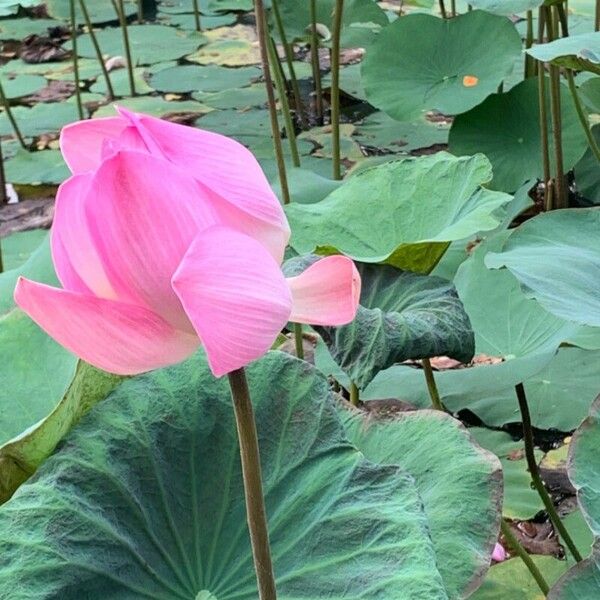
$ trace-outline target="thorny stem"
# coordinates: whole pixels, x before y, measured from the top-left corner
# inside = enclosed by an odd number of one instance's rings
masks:
[[[562,37],[569,37],[568,24],[568,17],[563,4],[559,2],[556,6],[556,10],[561,27]]]
[[[600,29],[600,0],[596,0],[595,15],[595,31],[599,31]]]
[[[70,22],[71,30],[72,52],[72,56],[74,75],[75,92],[77,108],[80,121],[85,118],[82,102],[81,95],[78,58],[77,39],[77,27],[75,5],[75,0],[70,0]]]
[[[300,92],[299,85],[293,61],[293,47],[288,42],[279,7],[279,0],[272,0],[272,10],[279,37],[283,46],[291,84],[294,97],[295,108],[301,124],[303,128],[308,126],[308,122],[302,104],[302,100]]]
[[[356,384],[355,383],[351,381],[350,384],[350,391],[349,389],[350,400],[351,404],[356,407],[359,406],[360,400],[360,391]]]
[[[573,72],[571,69],[566,69],[566,75],[570,92],[581,124],[587,139],[590,148],[598,161],[600,162],[600,149],[595,139],[590,126],[588,116],[585,111],[581,102],[574,79]]]
[[[193,6],[195,25],[196,31],[200,32],[201,30],[200,9],[199,4],[199,0],[193,0]]]
[[[272,564],[262,483],[262,477],[257,433],[253,409],[244,369],[239,369],[228,374],[233,403],[240,450],[242,473],[245,495],[247,520],[250,536],[260,600],[276,600],[276,589]]]
[[[444,0],[439,0],[439,7],[442,18],[447,19],[448,17],[446,9]]]
[[[457,15],[456,4],[456,0],[451,0],[451,15],[452,17],[456,17]]]
[[[0,100],[13,129],[16,136],[22,148],[26,150],[26,145],[23,137],[17,124],[13,114],[8,100],[4,92],[2,84],[0,82]]]
[[[421,360],[428,390],[432,403],[433,408],[437,410],[444,411],[444,407],[441,401],[439,394],[430,360],[427,358]]]
[[[550,170],[549,147],[548,140],[549,136],[548,129],[548,120],[546,106],[546,93],[545,88],[546,78],[544,64],[540,62],[538,65],[538,92],[539,120],[541,140],[541,145],[544,185],[544,210],[548,210],[552,207],[549,201],[550,177]],[[544,40],[545,20],[545,11],[540,7],[538,15],[538,43],[542,44]]]
[[[297,358],[304,360],[303,334],[302,324],[298,323],[294,323],[293,327],[294,331],[295,350]]]
[[[122,32],[124,49],[126,56],[129,84],[131,96],[136,96],[133,65],[126,19],[123,3],[123,0],[111,0],[118,17]]]
[[[538,568],[528,553],[519,542],[506,521],[502,518],[501,523],[501,530],[504,537],[505,537],[511,548],[521,559],[528,569],[538,585],[545,597],[549,591],[549,586]]]
[[[275,44],[270,36],[268,41],[269,53],[269,59],[271,63],[272,73],[277,91],[285,124],[285,129],[289,144],[294,167],[300,167],[300,159],[297,144],[296,136],[292,116],[290,110],[284,82],[282,74]]]
[[[113,99],[115,95],[108,71],[106,67],[100,47],[93,29],[93,25],[91,21],[87,7],[84,0],[79,0],[79,3],[84,20],[93,46],[105,80],[106,81],[108,98],[109,100]]]
[[[339,83],[340,73],[340,41],[341,35],[344,0],[336,0],[333,16],[331,65],[331,118],[333,166],[333,180],[342,180],[341,166],[340,145],[340,87]]]
[[[276,104],[269,64],[269,58],[267,24],[263,0],[254,0],[255,15],[257,31],[259,42],[263,75],[267,93],[270,119],[274,148],[284,204],[290,204],[290,197],[286,170],[279,126],[278,122]]]
[[[534,441],[530,414],[524,387],[523,384],[517,384],[515,388],[522,420],[525,451],[526,459],[532,482],[542,500],[551,521],[557,531],[567,546],[569,550],[577,562],[581,561],[582,557],[558,514],[551,498],[546,489],[540,474],[535,456]]]
[[[310,10],[311,24],[310,37],[311,61],[316,100],[315,104],[317,116],[320,122],[323,117],[323,100],[321,79],[319,55],[319,40],[317,26],[316,0],[310,0]]]

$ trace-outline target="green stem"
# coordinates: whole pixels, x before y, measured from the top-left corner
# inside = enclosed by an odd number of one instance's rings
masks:
[[[600,0],[596,0],[595,13],[595,31],[599,31],[600,29]]]
[[[316,0],[310,0],[310,7],[311,29],[310,38],[311,60],[314,86],[316,98],[315,102],[317,118],[322,122],[323,114],[323,99],[321,77],[319,55],[319,40],[317,26]]]
[[[531,10],[526,12],[527,22],[527,28],[525,44],[525,48],[528,49],[532,47],[534,38],[533,33],[533,14]],[[525,53],[525,63],[524,67],[525,71],[524,75],[526,79],[535,75],[535,60],[529,54]]]
[[[78,58],[77,37],[77,27],[75,5],[75,0],[70,0],[70,19],[71,31],[72,51],[72,55],[74,74],[75,93],[77,108],[80,121],[85,118],[82,102],[81,95]]]
[[[451,15],[452,17],[456,17],[457,15],[456,4],[456,0],[451,0]]]
[[[199,0],[193,0],[193,6],[195,25],[196,31],[200,32],[201,30],[200,9],[199,4]]]
[[[289,143],[293,165],[300,168],[300,161],[293,121],[290,110],[285,85],[281,71],[279,68],[279,61],[275,44],[272,38],[269,36],[268,44],[269,54],[269,58],[271,65],[272,74],[274,79],[285,124],[285,131]]]
[[[144,18],[143,13],[143,0],[137,0],[137,13],[138,23],[142,23]]]
[[[122,32],[125,55],[127,64],[130,93],[132,97],[136,95],[133,64],[126,19],[123,3],[123,0],[111,0],[118,17]]]
[[[432,403],[433,408],[437,410],[444,411],[444,408],[440,398],[439,392],[436,384],[434,375],[430,360],[427,358],[421,360],[428,390]]]
[[[572,70],[570,69],[566,69],[566,74],[570,92],[581,124],[588,141],[588,143],[596,159],[600,162],[600,148],[596,142],[589,123],[589,119],[584,109],[578,94]]]
[[[567,546],[573,556],[577,562],[581,561],[582,557],[558,514],[551,498],[545,487],[539,471],[535,456],[534,441],[530,414],[526,396],[523,384],[517,384],[515,388],[522,420],[525,451],[526,459],[532,482],[541,498],[550,519],[555,528]]]
[[[350,384],[350,388],[349,393],[350,397],[350,401],[353,406],[359,406],[360,402],[360,391],[356,384],[355,383],[351,381]]]
[[[333,180],[342,180],[341,165],[340,136],[340,86],[339,82],[340,76],[340,45],[344,0],[336,0],[333,16],[331,67],[331,116],[333,167]]]
[[[555,6],[560,25],[561,25],[562,37],[569,37],[568,24],[568,17],[563,4],[559,3]]]
[[[4,204],[8,202],[8,199],[6,191],[6,179],[5,174],[3,154],[2,150],[1,141],[0,142],[0,204]],[[1,263],[1,255],[0,257],[0,265]]]
[[[298,323],[294,323],[294,335],[296,355],[298,359],[304,360],[303,334],[302,324]]]
[[[549,586],[548,584],[530,556],[519,542],[506,521],[502,518],[501,523],[501,529],[502,533],[511,547],[521,559],[528,569],[545,597],[549,591]]]
[[[272,0],[272,8],[276,26],[284,51],[294,98],[295,108],[301,124],[303,128],[308,127],[308,121],[303,108],[301,95],[298,81],[293,61],[293,46],[288,42],[279,7],[279,0]]]
[[[548,119],[546,107],[546,90],[545,92],[546,77],[544,63],[536,61],[538,66],[538,100],[539,118],[544,185],[544,206],[545,210],[551,210],[551,204],[549,201],[549,191],[551,187],[550,177],[551,179],[550,169]],[[538,44],[544,43],[545,19],[545,11],[540,7],[538,14]]]
[[[439,0],[439,7],[442,18],[447,19],[448,17],[446,9],[444,0]]]
[[[8,100],[4,92],[2,84],[0,82],[0,102],[1,102],[15,134],[20,144],[23,149],[27,149],[24,139],[17,124],[13,114]]]
[[[254,0],[255,16],[260,49],[263,74],[267,93],[270,119],[274,148],[284,204],[290,204],[290,197],[280,131],[278,122],[276,104],[269,64],[269,58],[267,24],[263,0]]]
[[[250,536],[260,600],[276,600],[277,595],[272,564],[262,483],[262,477],[257,433],[253,409],[245,374],[243,369],[239,369],[228,374],[233,403],[240,450],[242,473],[245,495],[247,520]]]
[[[108,99],[111,100],[115,97],[114,91],[107,68],[106,67],[100,47],[96,37],[87,7],[84,0],[79,0],[79,3],[84,20],[93,46],[105,80],[106,82]]]

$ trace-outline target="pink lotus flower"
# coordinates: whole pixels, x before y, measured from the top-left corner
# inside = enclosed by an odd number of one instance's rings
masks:
[[[496,543],[493,550],[492,555],[492,560],[496,562],[502,562],[506,560],[508,556],[504,548],[500,543]]]
[[[177,363],[190,355],[202,344],[214,375],[221,376],[264,355],[288,320],[304,323],[338,325],[351,321],[356,313],[361,281],[352,261],[339,255],[323,258],[297,277],[286,279],[279,268],[290,233],[284,213],[255,158],[245,147],[223,136],[119,109],[119,117],[77,122],[62,129],[61,149],[73,175],[59,187],[51,237],[52,257],[63,290],[20,278],[15,291],[16,303],[54,339],[84,360],[104,370],[121,374],[134,374]]]

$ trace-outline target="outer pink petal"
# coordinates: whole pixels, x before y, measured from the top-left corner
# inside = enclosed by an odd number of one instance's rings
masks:
[[[210,202],[194,179],[169,162],[157,157],[137,152],[121,151],[103,163],[95,174],[85,201],[86,216],[96,248],[108,277],[119,299],[148,307],[177,328],[193,330],[171,285],[171,278],[198,232],[219,222]]]
[[[73,173],[81,173],[96,169],[100,165],[103,141],[109,139],[117,139],[125,128],[129,127],[129,121],[119,116],[86,120],[73,123],[63,128],[60,137],[60,145],[63,156],[68,166]]]
[[[179,362],[192,354],[199,344],[197,336],[176,330],[157,315],[145,308],[59,289],[20,278],[15,289],[15,301],[39,326],[66,348],[91,364],[104,370],[124,375],[136,374]]]
[[[320,325],[342,325],[348,323],[354,319],[359,303],[361,284],[360,276],[352,260],[343,256],[336,255],[324,258],[313,264],[300,275],[287,279],[293,298],[293,305],[290,321]]]
[[[290,233],[288,223],[279,201],[273,192],[259,164],[250,151],[236,141],[218,134],[161,120],[150,116],[132,113],[122,108],[118,108],[121,115],[127,118],[136,127],[151,153],[160,153],[169,160],[183,167],[202,183],[219,195],[222,200],[221,204],[222,218],[227,220],[227,225],[254,237],[267,246],[275,259],[281,261]]]
[[[497,562],[501,562],[507,559],[507,554],[505,550],[501,544],[497,543],[496,542],[492,555],[492,559]]]
[[[215,227],[198,235],[173,278],[173,285],[205,348],[211,369],[216,376],[220,376],[246,365],[266,353],[288,320],[291,308],[291,294],[277,263],[263,246],[252,238],[225,227]]]

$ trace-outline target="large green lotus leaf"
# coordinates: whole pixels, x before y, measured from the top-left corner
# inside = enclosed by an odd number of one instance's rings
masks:
[[[511,15],[524,12],[529,10],[533,10],[543,4],[543,0],[469,0],[469,4],[475,8],[487,11],[496,14],[511,16]]]
[[[6,432],[12,429],[14,415],[12,411],[2,410],[0,457],[0,503],[7,501],[19,486],[32,475],[39,466],[52,452],[60,441],[83,415],[115,389],[122,379],[118,376],[106,373],[79,361],[74,375],[71,368],[72,358],[64,353],[58,352],[53,365],[48,359],[51,350],[40,355],[44,362],[40,362],[42,374],[50,381],[53,391],[59,382],[70,381],[69,385],[62,398],[48,396],[49,401],[60,399],[55,406],[39,397],[39,388],[21,386],[12,388],[12,392],[20,395],[25,392],[24,414],[28,417],[28,427],[10,439],[6,440]],[[39,365],[30,366],[19,363],[21,370],[18,374],[22,379],[25,373],[29,374]],[[44,406],[47,413],[39,420],[31,420],[44,411]],[[48,347],[50,338],[46,337],[42,345]],[[60,369],[58,374],[51,370],[55,364]],[[0,320],[0,339],[2,336],[3,326]]]
[[[469,600],[544,600],[544,596],[541,592],[539,587],[528,569],[519,557],[515,557],[492,566],[481,587],[471,596]],[[531,558],[547,582],[552,585],[568,567],[568,562],[549,556],[533,555]],[[582,596],[577,600],[583,600]]]
[[[195,91],[208,92],[217,92],[232,88],[238,88],[248,86],[261,75],[261,71],[255,67],[230,68],[213,65],[204,66],[184,65],[162,70],[152,76],[150,84],[155,90],[182,93]]]
[[[340,412],[349,438],[368,459],[380,464],[399,464],[414,477],[428,518],[431,536],[438,559],[438,567],[450,599],[465,598],[478,587],[490,564],[492,548],[497,540],[502,501],[502,471],[498,458],[477,445],[468,432],[459,422],[443,412],[429,410],[399,413],[392,419],[381,420],[368,417],[364,413],[341,408]]]
[[[342,47],[363,47],[367,45],[374,39],[381,29],[389,23],[387,15],[374,0],[348,0],[344,3],[341,41]],[[280,0],[279,5],[286,36],[290,40],[305,40],[309,37],[311,20],[309,2],[299,2],[295,0]],[[332,28],[332,16],[335,5],[335,0],[316,0],[317,16],[316,14],[317,23],[324,26],[330,33]],[[278,35],[276,27],[273,32]],[[325,39],[325,44],[329,41]]]
[[[556,429],[567,432],[575,429],[588,412],[590,406],[600,389],[600,374],[597,366],[600,359],[600,352],[571,348],[561,348],[553,359],[552,353],[534,354],[496,364],[463,369],[444,371],[435,374],[442,401],[453,412],[468,410],[474,413],[487,425],[499,427],[507,423],[520,422],[520,414],[513,386],[520,381],[524,381],[534,426],[541,429]],[[424,408],[432,404],[421,371],[402,366],[394,366],[378,375],[360,396],[365,400],[382,398],[399,397]]]
[[[113,70],[109,75],[115,96],[128,96],[131,92],[128,69]],[[146,82],[146,69],[142,67],[138,67],[133,69],[134,75],[134,83],[136,94],[141,95],[153,92],[155,90]],[[90,86],[90,91],[94,93],[105,95],[108,90],[105,78],[101,75],[96,77],[96,81]]]
[[[493,94],[481,104],[467,113],[457,116],[450,130],[449,150],[458,155],[482,152],[488,157],[492,164],[494,176],[491,187],[511,192],[519,188],[525,180],[543,178],[539,120],[538,83],[536,78],[528,78],[503,94]],[[566,86],[561,86],[561,111],[563,140],[564,166],[568,171],[582,156],[588,147]],[[550,142],[550,158],[554,160],[552,128],[549,120]],[[547,114],[550,115],[548,93],[547,98]]]
[[[510,435],[502,431],[497,431],[479,427],[474,427],[468,430],[481,446],[498,457],[502,465],[503,485],[504,494],[503,498],[502,513],[506,518],[525,520],[535,517],[544,507],[539,494],[531,486],[531,480],[523,450],[523,441],[515,442]],[[536,457],[539,462],[542,456],[541,452],[536,451]]]
[[[434,110],[451,115],[464,112],[476,106],[492,93],[510,72],[521,50],[520,37],[513,25],[507,18],[480,11],[473,11],[448,20],[424,14],[410,14],[398,19],[386,27],[368,49],[362,67],[363,81],[369,102],[398,120],[412,120],[427,111]]]
[[[132,62],[136,65],[149,65],[160,62],[177,59],[196,50],[199,46],[206,43],[206,38],[196,32],[183,32],[168,26],[143,24],[145,25],[132,25],[128,27],[132,57]],[[113,56],[118,55],[123,55],[123,39],[121,29],[117,28],[107,28],[96,32],[96,37],[103,53]],[[83,34],[78,39],[78,54],[83,57],[94,58],[96,55],[89,34]],[[69,42],[64,46],[69,47]]]
[[[0,589],[11,589],[11,600],[58,597],[62,599],[205,598],[256,600],[257,594],[247,529],[234,419],[227,381],[215,379],[199,355],[186,363],[124,382],[106,401],[97,405],[69,435],[62,446],[0,510]],[[362,598],[443,600],[449,598],[439,574],[423,508],[412,477],[398,467],[377,465],[368,461],[348,442],[330,399],[327,380],[312,367],[282,353],[272,353],[249,368],[249,384],[254,399],[273,558],[281,600]]]
[[[379,372],[398,362],[444,355],[466,362],[472,359],[474,351],[474,337],[470,322],[452,284],[440,278],[398,270],[391,266],[359,264],[358,268],[362,281],[360,303],[356,317],[350,324],[338,327],[314,326],[327,345],[334,359],[360,389],[366,387]],[[300,258],[287,261],[286,272],[287,276],[296,275],[312,261]]]
[[[569,450],[568,475],[577,492],[577,499],[582,512],[596,539],[591,556],[568,571],[555,585],[547,598],[553,600],[591,600],[597,597],[600,589],[600,444],[600,398],[592,406],[589,414],[574,434]]]
[[[191,13],[165,13],[160,11],[156,14],[159,22],[189,30],[196,30],[196,22],[195,15]],[[220,15],[201,15],[201,26],[202,30],[207,30],[236,24],[237,17],[233,12]],[[190,4],[187,9],[191,8]]]
[[[525,51],[538,60],[544,62],[548,62],[571,69],[584,70],[600,74],[600,32],[567,36],[545,44],[538,44]]]
[[[114,8],[112,2],[87,1],[86,4],[90,18],[93,23],[104,23],[112,21],[117,21],[117,16]],[[57,19],[70,20],[70,0],[45,0],[44,2],[47,8],[47,11],[50,16]],[[127,17],[137,13],[136,0],[124,0],[123,4]],[[76,4],[76,15],[79,23],[83,23],[83,17],[78,1]],[[34,0],[35,5],[40,3],[36,0]]]
[[[212,108],[198,102],[190,100],[174,101],[169,101],[159,96],[141,96],[143,97],[126,98],[119,101],[119,106],[123,106],[131,110],[154,115],[161,118],[167,115],[182,114],[197,114],[199,115],[211,112]],[[94,117],[113,117],[115,113],[114,105],[107,105],[101,107],[94,113]]]
[[[578,193],[591,205],[600,205],[600,171],[598,168],[598,160],[589,147],[584,155],[574,167],[575,179]],[[597,125],[592,128],[592,132],[595,138],[597,143],[600,143],[600,126]],[[596,78],[599,84],[600,78]]]
[[[13,19],[3,19],[0,23],[0,40],[21,40],[29,35],[48,35],[48,28],[52,28],[65,25],[57,20],[41,18],[39,19],[19,18]]]
[[[4,167],[7,181],[16,184],[38,185],[43,184],[59,184],[69,177],[70,173],[59,150],[45,150],[32,152],[19,148],[15,156],[6,161]]]
[[[34,251],[39,247],[47,235],[47,231],[39,229],[14,233],[7,237],[0,240],[4,270],[7,271],[18,268],[26,262]]]
[[[487,266],[493,268],[507,268],[519,281],[526,295],[535,298],[547,311],[564,319],[587,325],[600,326],[600,291],[597,284],[600,279],[600,241],[597,235],[600,227],[600,211],[592,208],[573,211],[567,210],[554,211],[539,215],[521,225],[508,239],[499,253],[489,253],[485,260]]]
[[[390,162],[367,170],[350,178],[339,188],[321,202],[310,205],[289,205],[286,210],[292,229],[291,245],[300,254],[316,251],[320,253],[340,252],[362,262],[385,262],[400,268],[423,273],[430,272],[444,253],[451,241],[467,238],[476,232],[494,229],[502,220],[499,209],[512,199],[508,195],[487,190],[481,186],[492,178],[490,163],[483,155],[458,158],[443,151],[433,155]]]
[[[484,263],[484,258],[488,252],[499,250],[509,235],[509,232],[503,232],[483,242],[459,268],[454,280],[459,295],[470,318],[475,334],[477,354],[483,354],[510,359],[536,353],[555,352],[562,343],[572,340],[582,327],[548,313],[540,304],[524,295],[516,278],[507,270],[489,270]]]
[[[39,90],[47,85],[47,82],[45,78],[38,75],[30,74],[21,74],[11,78],[6,78],[3,83],[3,88],[7,98],[14,99],[30,95]]]
[[[13,115],[22,134],[27,137],[33,137],[52,132],[58,132],[64,126],[79,119],[76,105],[74,100],[70,99],[66,101],[58,103],[39,103],[30,108],[22,106],[18,106],[12,109]],[[14,131],[10,122],[3,111],[0,114],[0,135],[12,135]]]
[[[202,92],[200,91],[192,93],[192,98],[206,105],[220,110],[227,109],[245,109],[253,107],[264,107],[268,101],[266,88],[264,83],[257,83],[241,88],[233,88],[215,92]]]

